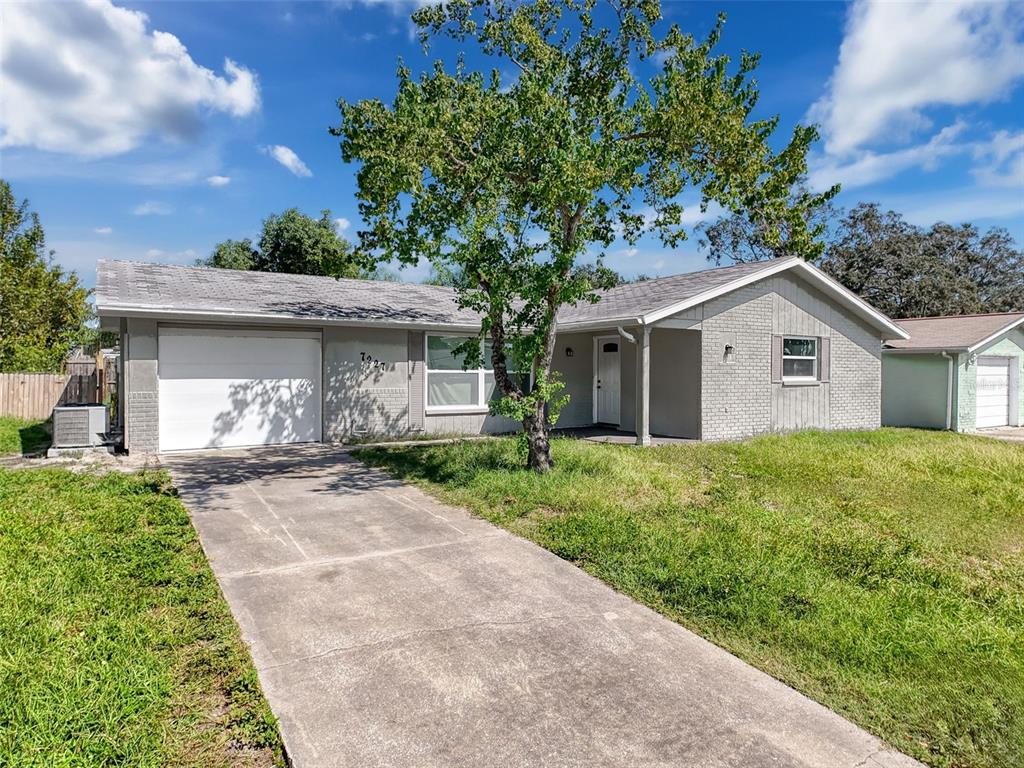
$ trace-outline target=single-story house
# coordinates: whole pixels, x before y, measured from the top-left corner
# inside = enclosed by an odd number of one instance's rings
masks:
[[[887,425],[950,429],[964,432],[993,427],[1022,425],[1024,417],[1024,313],[998,313],[963,316],[912,318],[897,321],[911,334],[909,339],[891,340],[883,352],[883,423]]]
[[[217,447],[339,440],[370,434],[507,432],[519,425],[487,413],[494,386],[490,370],[464,370],[451,351],[461,338],[479,331],[479,316],[458,306],[452,289],[426,285],[249,272],[116,261],[99,262],[96,307],[103,327],[121,332],[124,364],[120,404],[126,449],[143,453]],[[908,337],[903,329],[819,270],[796,257],[714,269],[620,286],[604,292],[600,301],[562,309],[558,317],[554,368],[561,373],[570,399],[555,426],[573,428],[600,425],[634,434],[638,443],[649,444],[652,434],[708,440],[735,439],[772,431],[873,428],[880,425],[882,341]]]

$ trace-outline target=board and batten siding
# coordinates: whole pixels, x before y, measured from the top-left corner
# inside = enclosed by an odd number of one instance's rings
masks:
[[[701,331],[702,335],[702,438],[706,440],[737,439],[765,432],[807,429],[870,429],[880,426],[881,368],[881,337],[850,312],[798,278],[780,273],[702,305]],[[771,381],[772,336],[810,336],[829,339],[828,380],[809,385],[793,385]],[[725,355],[726,344],[734,347],[731,355]]]

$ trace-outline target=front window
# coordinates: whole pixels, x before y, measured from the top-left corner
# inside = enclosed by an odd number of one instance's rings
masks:
[[[456,348],[467,340],[465,336],[440,336],[426,335],[427,407],[433,411],[486,410],[489,401],[500,397],[491,366],[492,343],[488,340],[483,342],[481,368],[464,369],[465,356],[456,352]],[[513,372],[515,366],[509,354],[508,363],[510,375],[514,377],[520,375]]]
[[[783,380],[805,381],[817,380],[817,339],[812,337],[783,337]]]

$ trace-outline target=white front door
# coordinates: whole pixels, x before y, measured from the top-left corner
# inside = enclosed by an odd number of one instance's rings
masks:
[[[620,423],[620,341],[617,337],[602,337],[597,339],[597,376],[595,384],[597,408],[597,422],[616,425]]]
[[[979,357],[977,361],[976,414],[976,427],[981,428],[1004,426],[1009,423],[1010,370],[1010,358],[1000,357]]]
[[[265,445],[319,441],[321,436],[321,351],[320,332],[160,327],[158,339],[159,417],[159,449],[165,451],[237,446]]]

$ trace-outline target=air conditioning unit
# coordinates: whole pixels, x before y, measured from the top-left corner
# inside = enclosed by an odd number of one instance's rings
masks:
[[[109,430],[109,420],[107,407],[101,404],[69,404],[54,408],[52,416],[52,444],[54,448],[73,448],[97,446],[103,445],[106,440],[106,434]]]

